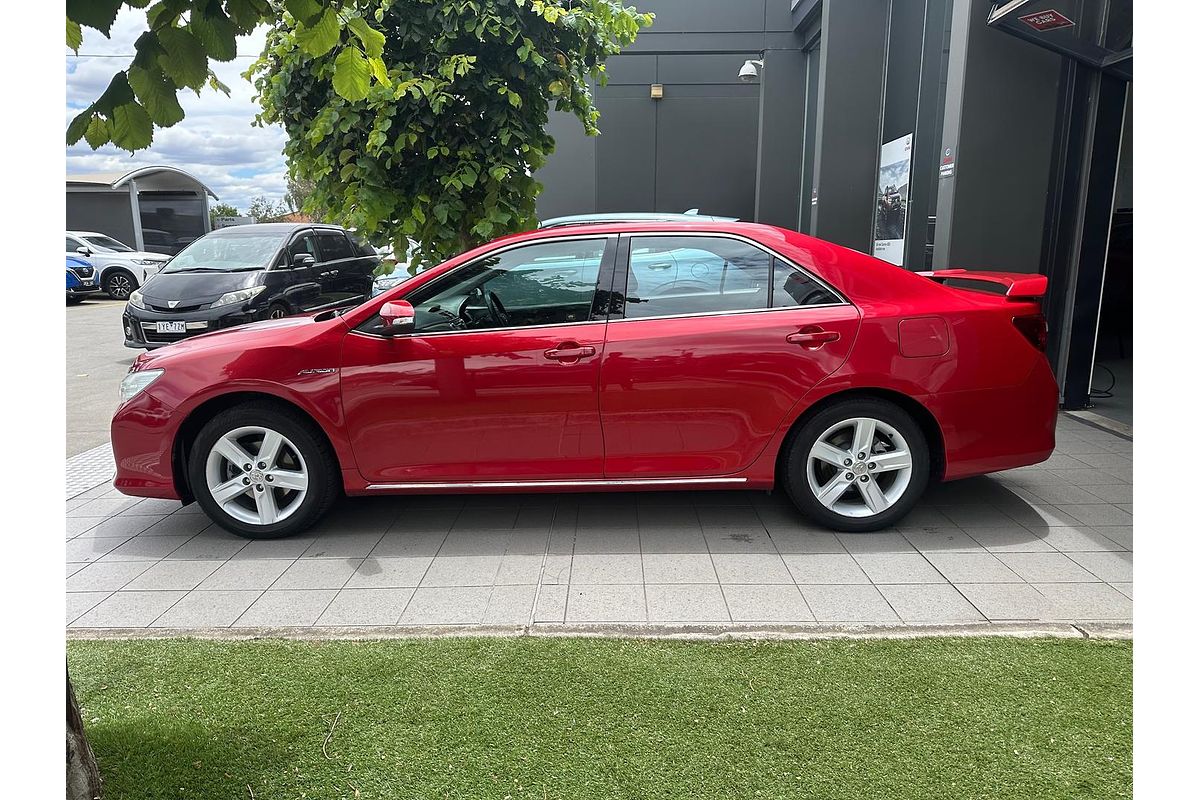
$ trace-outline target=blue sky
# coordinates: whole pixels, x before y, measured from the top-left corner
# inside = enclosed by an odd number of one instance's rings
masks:
[[[94,151],[83,140],[66,149],[67,173],[107,172],[159,164],[173,166],[194,174],[216,192],[222,202],[230,202],[245,211],[251,198],[262,194],[279,201],[286,190],[286,166],[281,154],[285,137],[280,127],[260,128],[251,126],[257,109],[251,84],[240,76],[262,49],[265,31],[261,29],[238,40],[238,58],[228,63],[211,62],[214,72],[231,90],[231,96],[205,89],[199,97],[188,89],[179,94],[186,118],[171,128],[155,130],[153,146],[132,156],[109,145]],[[66,85],[67,107],[65,124],[103,92],[114,73],[128,65],[136,37],[146,29],[144,12],[123,7],[108,39],[93,29],[85,28],[79,57],[66,50]]]

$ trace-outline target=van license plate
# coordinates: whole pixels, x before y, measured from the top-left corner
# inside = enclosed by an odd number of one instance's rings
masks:
[[[160,321],[156,323],[156,333],[186,333],[185,322],[181,321],[170,321],[166,322]]]

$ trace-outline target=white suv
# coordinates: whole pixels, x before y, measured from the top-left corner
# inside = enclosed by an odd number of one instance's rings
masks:
[[[84,255],[95,267],[100,287],[113,299],[128,300],[130,294],[152,276],[169,260],[169,256],[156,253],[136,251],[119,241],[101,233],[80,231],[66,231],[66,253],[73,256]]]

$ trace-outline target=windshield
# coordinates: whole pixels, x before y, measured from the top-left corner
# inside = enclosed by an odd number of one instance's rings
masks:
[[[104,235],[89,235],[82,238],[90,245],[100,249],[118,252],[131,252],[134,250],[119,241]]]
[[[216,236],[206,236],[191,243],[170,261],[163,271],[169,273],[195,271],[232,272],[265,269],[283,244],[283,237],[277,234],[233,234]]]

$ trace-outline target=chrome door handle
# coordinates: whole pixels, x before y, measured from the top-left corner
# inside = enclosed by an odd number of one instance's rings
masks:
[[[574,363],[583,359],[595,356],[597,348],[587,345],[579,345],[573,342],[565,342],[554,348],[546,350],[544,354],[547,359],[559,361],[561,363]]]
[[[840,334],[836,331],[828,331],[813,327],[789,334],[785,338],[788,343],[797,344],[808,349],[818,349],[825,344],[840,340]]]

